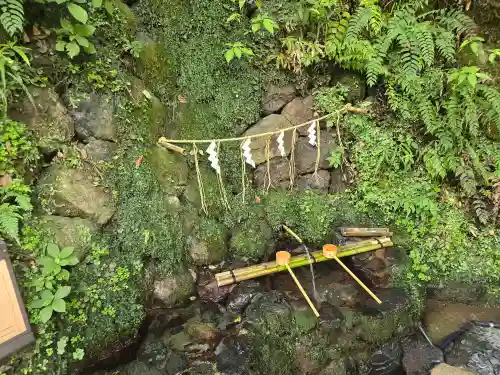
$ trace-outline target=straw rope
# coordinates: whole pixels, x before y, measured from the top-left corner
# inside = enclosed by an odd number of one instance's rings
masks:
[[[200,197],[201,207],[205,214],[209,214],[206,206],[204,189],[201,175],[200,166],[199,168],[198,152],[199,150],[196,143],[194,143],[193,146],[193,151],[195,162],[196,175],[197,175],[198,188]]]
[[[318,176],[318,171],[320,162],[321,146],[320,148],[321,142],[320,135],[321,137],[319,121],[318,123],[317,121],[316,128],[316,135],[317,139],[316,144],[316,150],[317,152],[315,164],[314,174],[317,184],[319,179]]]
[[[219,190],[221,197],[221,199],[226,209],[228,210],[230,209],[230,205],[227,196],[222,177],[222,174],[220,168],[217,172],[218,180]],[[220,155],[220,142],[218,142],[217,145],[217,155]]]
[[[290,181],[289,188],[290,190],[293,189],[296,169],[295,168],[295,146],[297,135],[297,129],[294,129],[292,135],[291,149],[289,163],[289,177]]]
[[[266,160],[266,169],[265,188],[266,192],[268,192],[271,186],[270,162],[270,150],[271,138],[269,135],[266,140],[265,152]]]
[[[240,145],[240,154],[242,166],[241,170],[242,170],[241,180],[242,186],[242,202],[245,203],[246,191],[246,183],[245,179],[246,175],[246,166],[245,157],[244,157],[242,148],[243,142]]]

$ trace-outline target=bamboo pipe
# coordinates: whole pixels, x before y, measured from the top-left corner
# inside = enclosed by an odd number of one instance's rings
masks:
[[[235,270],[222,272],[215,275],[216,280],[219,287],[279,272],[286,271],[286,266],[277,266],[275,261],[272,261]],[[379,249],[393,246],[391,239],[387,237],[382,237],[376,240],[366,240],[351,244],[338,246],[338,257],[344,257]],[[289,264],[290,268],[294,268],[315,263],[330,260],[323,255],[323,250],[311,252],[311,259],[308,258],[307,254],[291,257]]]
[[[386,236],[392,236],[392,232],[389,231],[389,228],[350,228],[342,227],[340,229],[342,236],[361,237]]]

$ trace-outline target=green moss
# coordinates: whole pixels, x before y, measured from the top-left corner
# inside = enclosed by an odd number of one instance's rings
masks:
[[[170,195],[179,195],[184,189],[187,182],[188,172],[188,167],[186,159],[183,155],[168,150],[160,146],[154,146],[144,154],[154,172],[157,180],[161,185],[166,193]]]
[[[136,33],[137,29],[138,22],[135,15],[129,7],[121,0],[113,0],[113,3],[120,13],[124,18],[130,34],[133,35]]]
[[[234,255],[239,258],[250,259],[259,259],[266,255],[268,255],[272,249],[269,245],[272,235],[272,231],[268,224],[263,219],[253,219],[244,222],[236,229],[232,238],[231,239],[231,250]]]
[[[117,211],[115,217],[115,226],[113,230],[116,234],[114,249],[124,257],[129,257],[138,261],[152,259],[160,272],[166,274],[173,272],[183,265],[186,259],[185,242],[182,229],[182,224],[177,215],[172,215],[172,208],[168,198],[168,193],[159,182],[152,167],[152,161],[146,157],[138,169],[135,165],[136,158],[143,153],[141,149],[131,149],[123,156],[112,177],[118,193]]]
[[[195,262],[202,264],[209,264],[219,262],[226,256],[227,250],[228,230],[224,225],[213,219],[202,216],[195,226],[193,235],[197,238],[197,240],[204,244],[203,249],[200,248],[195,254],[191,254],[193,258],[196,257]]]
[[[311,191],[289,193],[289,192],[276,191],[270,193],[265,198],[264,203],[268,221],[275,230],[279,230],[284,223],[291,228],[306,242],[313,244],[320,244],[332,238],[333,234],[333,230],[332,225],[336,215],[333,210],[335,199],[328,196],[317,194]]]

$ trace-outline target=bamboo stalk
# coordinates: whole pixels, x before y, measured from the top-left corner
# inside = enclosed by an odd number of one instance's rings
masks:
[[[158,144],[167,149],[181,154],[185,154],[185,149],[181,147],[168,142],[161,138],[158,140]]]
[[[342,227],[340,229],[342,236],[353,237],[362,237],[385,236],[392,236],[392,232],[389,231],[389,228],[363,228],[351,227],[353,228],[346,227]]]
[[[350,104],[346,104],[345,109],[350,112],[358,114],[367,114],[369,113],[369,109],[367,108],[365,108],[355,107]]]
[[[222,272],[215,275],[216,280],[219,287],[232,284],[238,282],[255,278],[287,270],[285,266],[276,265],[276,261],[271,261],[235,270]],[[351,244],[340,246],[338,248],[338,257],[344,257],[379,249],[381,248],[393,246],[391,239],[387,237],[383,237],[376,240],[366,240]],[[326,261],[331,259],[325,257],[320,249],[320,251],[311,252],[311,260],[307,254],[291,257],[289,264],[290,268],[294,268],[307,265],[313,263]]]

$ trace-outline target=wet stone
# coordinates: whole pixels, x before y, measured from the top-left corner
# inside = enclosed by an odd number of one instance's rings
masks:
[[[245,311],[246,316],[250,322],[255,323],[262,321],[268,324],[270,328],[278,328],[284,324],[288,325],[289,323],[291,312],[290,308],[283,294],[272,290],[271,292],[259,295],[255,297]]]
[[[403,351],[403,366],[407,375],[427,375],[431,369],[431,368],[440,363],[444,362],[443,353],[439,348],[431,345],[426,341],[422,339],[418,339],[411,337],[409,337],[404,339],[402,343]]]
[[[392,341],[392,342],[385,344],[375,351],[372,356],[369,371],[369,375],[404,375],[405,372],[402,366],[402,357],[403,353],[401,345],[398,341]]]
[[[232,291],[228,298],[226,305],[228,310],[235,313],[240,313],[249,305],[252,300],[257,294],[262,292],[262,288],[261,284],[255,281],[252,280],[248,281],[244,281],[238,284]]]
[[[232,337],[234,336],[228,336],[221,341],[217,347],[215,352],[217,368],[220,373],[224,375],[242,375],[247,374],[251,355],[250,346],[246,338],[243,336]]]
[[[409,301],[408,296],[405,290],[398,288],[392,288],[382,289],[374,288],[372,290],[377,297],[383,302],[379,304],[371,298],[367,299],[364,303],[364,312],[369,315],[378,316],[384,316],[390,314],[397,313],[409,307]]]
[[[491,375],[500,373],[500,329],[496,328],[474,326],[470,331],[465,333],[456,340],[450,350],[446,352],[446,363],[454,366],[461,367],[481,375]]]

